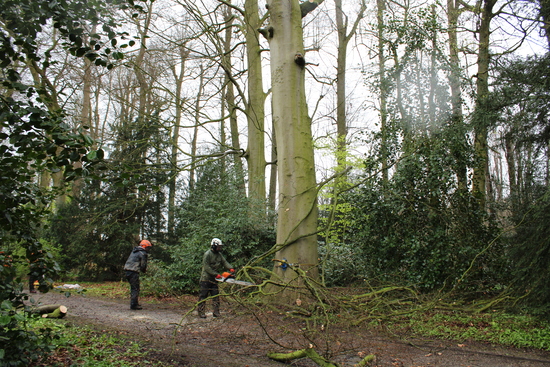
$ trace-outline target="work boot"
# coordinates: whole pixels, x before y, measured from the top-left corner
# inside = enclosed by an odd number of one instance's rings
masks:
[[[205,306],[204,303],[200,303],[198,307],[198,314],[200,318],[206,318],[205,310]]]
[[[219,305],[214,305],[213,310],[213,317],[220,317],[221,315],[219,309]]]
[[[142,310],[142,307],[139,305],[132,305],[131,304],[130,309],[135,310]]]

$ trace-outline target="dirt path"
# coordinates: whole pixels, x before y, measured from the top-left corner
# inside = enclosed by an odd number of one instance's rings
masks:
[[[169,304],[144,304],[144,309],[139,311],[130,310],[126,301],[96,299],[75,295],[68,298],[54,291],[47,294],[34,295],[34,299],[43,304],[65,304],[69,310],[65,322],[90,325],[102,330],[117,331],[131,338],[146,341],[152,348],[154,357],[179,366],[214,367],[257,367],[286,366],[265,357],[268,351],[289,352],[273,342],[253,316],[223,303],[221,318],[212,318],[210,313],[206,319],[197,318],[196,312],[184,317],[188,309]],[[364,355],[376,354],[376,362],[370,366],[413,367],[537,367],[550,366],[550,353],[546,352],[501,347],[478,343],[425,340],[419,339],[404,341],[362,330],[340,330],[334,339],[332,361],[343,367],[350,367],[359,362]],[[291,348],[301,348],[293,333],[289,332],[276,341]],[[304,367],[318,366],[309,359],[301,359],[285,365]]]

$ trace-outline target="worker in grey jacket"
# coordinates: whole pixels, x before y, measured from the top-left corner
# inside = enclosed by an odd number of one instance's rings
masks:
[[[204,253],[200,281],[200,288],[198,310],[199,317],[204,318],[206,317],[205,310],[205,300],[210,295],[213,299],[213,317],[219,317],[220,313],[219,309],[220,301],[218,296],[219,290],[216,278],[220,279],[221,277],[219,269],[222,267],[234,274],[234,270],[221,253],[223,246],[222,240],[215,238],[211,240],[211,248]]]
[[[147,240],[142,240],[138,246],[134,247],[126,262],[124,267],[126,278],[128,279],[130,286],[130,308],[133,310],[141,310],[142,308],[138,301],[140,290],[140,272],[145,273],[147,269],[147,264],[148,254],[152,246],[151,242]]]

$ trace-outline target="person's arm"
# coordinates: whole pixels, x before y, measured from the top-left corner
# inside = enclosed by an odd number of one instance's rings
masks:
[[[140,261],[140,269],[142,273],[145,273],[147,269],[147,265],[148,257],[147,253],[143,254],[142,255]]]
[[[203,257],[203,267],[206,272],[211,276],[214,277],[219,274],[211,267],[211,254],[209,251],[205,253]]]
[[[233,266],[229,263],[228,262],[222,254],[222,260],[224,267],[228,270],[234,269],[233,268]]]

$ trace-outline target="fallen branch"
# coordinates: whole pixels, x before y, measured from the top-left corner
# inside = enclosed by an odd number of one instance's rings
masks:
[[[287,362],[292,360],[301,358],[308,357],[317,364],[322,367],[338,367],[318,354],[314,349],[310,348],[299,350],[289,353],[267,353],[268,358],[281,362]]]
[[[367,366],[370,362],[376,360],[375,355],[371,354],[369,355],[368,355],[356,365],[354,366],[357,367],[362,367]]]

